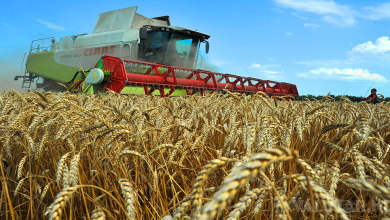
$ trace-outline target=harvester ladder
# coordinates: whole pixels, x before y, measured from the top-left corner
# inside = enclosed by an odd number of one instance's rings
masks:
[[[32,78],[30,73],[27,73],[27,67],[28,66],[24,65],[24,73],[22,77],[22,88],[30,88],[31,86]],[[26,52],[24,55],[23,61],[21,67],[22,70],[23,68],[23,66],[25,58]],[[31,47],[30,50],[31,52]],[[27,62],[26,63],[27,65]]]
[[[30,72],[28,75],[26,70],[24,75],[23,78],[22,88],[30,88],[31,86],[32,81],[31,77],[32,79]],[[29,76],[26,76],[27,75]]]

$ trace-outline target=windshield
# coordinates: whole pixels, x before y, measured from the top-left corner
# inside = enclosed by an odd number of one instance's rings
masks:
[[[196,54],[198,49],[199,43],[199,39],[186,35],[178,33],[160,32],[149,32],[146,40],[144,43],[143,60],[149,62],[158,63],[168,65],[184,67],[189,68],[194,68],[194,62]]]

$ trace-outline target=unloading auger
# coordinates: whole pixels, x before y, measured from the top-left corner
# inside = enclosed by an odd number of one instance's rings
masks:
[[[244,94],[252,94],[260,91],[272,96],[291,96],[296,97],[298,93],[296,86],[292,84],[272,81],[219,73],[202,70],[179,67],[141,61],[124,59],[112,56],[104,55],[97,63],[93,69],[84,72],[85,76],[85,83],[89,85],[82,93],[93,94],[100,92],[106,92],[110,90],[117,93],[126,94],[160,95],[161,97],[165,97],[173,95],[193,95],[197,94],[202,96],[213,93],[217,91],[222,92],[226,89],[232,92],[236,92]],[[83,79],[70,83],[69,90],[79,91],[78,87],[83,83]]]

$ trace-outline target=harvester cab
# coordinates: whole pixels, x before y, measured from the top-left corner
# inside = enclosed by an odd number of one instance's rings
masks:
[[[206,41],[210,36],[199,32],[174,26],[146,26],[140,29],[140,48],[139,59],[147,62],[158,63],[166,65],[176,66],[190,68],[194,68],[196,64],[199,52],[199,46],[201,42],[208,42]],[[144,35],[144,40],[141,35]]]
[[[100,14],[91,34],[83,34],[63,37],[58,41],[54,38],[37,39],[32,42],[26,63],[25,75],[15,77],[15,80],[23,78],[22,88],[30,88],[32,82],[39,78],[43,79],[43,83],[37,83],[37,88],[58,91],[64,90],[58,82],[63,84],[68,91],[85,93],[89,94],[104,93],[109,90],[123,94],[136,94],[159,95],[165,97],[171,95],[190,95],[197,94],[202,95],[226,89],[231,91],[243,93],[254,93],[261,91],[270,95],[282,96],[286,95],[297,96],[298,92],[295,85],[291,84],[218,73],[201,70],[202,58],[199,53],[201,43],[205,44],[206,54],[209,50],[208,35],[198,31],[171,25],[169,16],[149,18],[136,13],[136,6]]]

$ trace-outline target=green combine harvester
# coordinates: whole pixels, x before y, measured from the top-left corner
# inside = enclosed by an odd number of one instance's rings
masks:
[[[32,83],[36,81],[36,88],[58,92],[67,90],[76,93],[95,94],[110,91],[122,94],[139,94],[169,96],[204,95],[208,93],[229,91],[249,94],[261,91],[271,96],[298,96],[298,91],[295,85],[290,84],[201,70],[202,60],[199,50],[201,44],[205,44],[207,54],[209,50],[209,35],[189,29],[175,26],[171,26],[169,16],[148,18],[136,13],[137,7],[131,7],[100,14],[94,28],[92,34],[84,34],[62,37],[58,43],[55,37],[33,40],[27,57],[25,71],[22,76],[16,76],[15,80],[22,79],[22,88],[31,88]]]

